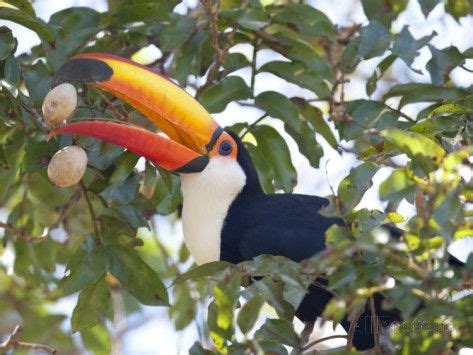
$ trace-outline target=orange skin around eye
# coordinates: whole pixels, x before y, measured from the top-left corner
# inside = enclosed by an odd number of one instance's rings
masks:
[[[230,158],[237,159],[237,146],[235,141],[234,140],[227,132],[223,132],[219,137],[216,142],[213,148],[209,153],[210,158],[211,157],[216,156],[221,156]],[[220,145],[223,141],[227,141],[231,143],[232,147],[232,152],[229,154],[224,156],[219,153],[219,149]]]

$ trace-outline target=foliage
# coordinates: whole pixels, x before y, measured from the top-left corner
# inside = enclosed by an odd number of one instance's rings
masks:
[[[468,70],[467,60],[473,57],[473,47],[463,52],[455,47],[437,48],[431,43],[436,33],[416,39],[407,26],[393,34],[391,24],[407,7],[407,0],[361,0],[368,21],[348,27],[336,27],[324,13],[306,4],[289,1],[204,1],[183,15],[173,11],[179,0],[143,1],[108,1],[109,12],[100,13],[88,8],[70,8],[53,14],[47,23],[38,18],[27,0],[8,0],[0,5],[0,17],[35,30],[42,42],[27,54],[15,55],[18,40],[7,26],[0,26],[0,203],[6,216],[0,251],[0,331],[6,335],[19,322],[25,327],[21,340],[45,343],[65,353],[79,346],[62,325],[65,317],[54,313],[49,306],[72,294],[79,294],[72,316],[71,331],[80,332],[84,347],[96,354],[106,353],[119,342],[120,334],[115,331],[121,315],[116,299],[124,301],[127,314],[142,313],[142,305],[169,306],[169,316],[179,331],[206,315],[204,346],[196,341],[190,353],[218,352],[241,353],[245,351],[287,353],[285,346],[300,348],[301,341],[292,326],[293,314],[309,285],[322,274],[328,277],[330,289],[337,295],[326,309],[325,317],[339,321],[346,313],[356,313],[376,291],[388,294],[389,306],[400,309],[407,321],[395,331],[394,339],[402,353],[438,353],[453,347],[473,346],[472,319],[473,295],[451,303],[456,292],[471,286],[473,257],[462,270],[449,266],[447,248],[455,240],[473,234],[471,215],[472,189],[471,180],[473,89],[456,86],[449,76],[453,70]],[[222,112],[230,102],[258,107],[263,116],[253,123],[241,122],[231,127],[245,139],[266,192],[293,191],[298,179],[286,141],[274,126],[278,120],[313,167],[317,168],[324,154],[321,139],[340,152],[347,150],[363,162],[342,181],[324,214],[343,217],[346,227],[334,226],[327,231],[328,251],[300,264],[277,256],[261,256],[238,265],[217,262],[190,268],[189,253],[183,244],[176,259],[159,240],[152,218],[156,214],[178,218],[182,203],[179,179],[147,164],[145,170],[136,170],[137,156],[118,147],[89,138],[74,138],[88,152],[89,166],[80,185],[64,189],[54,187],[46,177],[47,162],[57,150],[72,143],[70,136],[50,139],[39,112],[54,72],[72,55],[87,52],[104,52],[129,57],[151,43],[162,49],[162,56],[149,65],[185,85],[211,113]],[[79,87],[79,108],[74,117],[110,117],[148,126],[143,117],[121,101],[90,86]],[[274,91],[255,93],[255,82],[260,73],[269,73],[309,91],[311,98],[289,97]],[[344,96],[344,86],[357,72],[357,65],[371,58],[377,58],[378,64],[366,83],[366,99],[350,100]],[[392,173],[380,186],[380,198],[387,203],[386,211],[355,209],[381,167],[392,167]],[[425,17],[437,4],[458,21],[473,12],[472,1],[418,0]],[[398,206],[403,199],[415,204],[417,213],[406,221],[406,236],[400,239],[388,238],[378,229],[385,222],[400,223],[407,217]],[[391,66],[400,60],[414,72],[427,71],[432,81],[399,83],[389,77]],[[426,47],[432,55],[425,68],[412,68],[415,57]],[[274,308],[278,317],[259,324],[258,315],[266,303]],[[265,49],[280,54],[258,68],[256,57]],[[228,49],[240,44],[254,47],[252,58]],[[413,332],[409,322],[417,321],[429,326]],[[238,76],[242,69],[252,73],[248,82]],[[405,106],[415,107],[416,115],[406,114]],[[389,83],[389,89],[376,89],[379,82]]]

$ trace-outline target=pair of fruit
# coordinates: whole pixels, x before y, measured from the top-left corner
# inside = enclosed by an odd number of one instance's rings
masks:
[[[75,144],[64,148],[55,153],[48,165],[48,177],[54,184],[60,187],[67,187],[78,183],[84,174],[87,166],[87,156],[84,150]],[[54,128],[59,126],[72,116],[77,106],[77,93],[75,87],[68,83],[64,83],[57,86],[48,93],[45,98],[42,106],[43,116],[45,121],[49,127]]]

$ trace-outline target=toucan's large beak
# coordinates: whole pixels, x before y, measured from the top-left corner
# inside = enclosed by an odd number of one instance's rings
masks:
[[[82,54],[67,61],[58,71],[53,79],[53,86],[70,81],[90,82],[124,100],[156,124],[170,139],[137,127],[117,123],[94,121],[81,121],[64,126],[54,131],[52,135],[68,133],[92,136],[122,146],[147,158],[165,169],[177,172],[196,172],[204,169],[208,161],[207,153],[211,151],[224,130],[213,120],[209,114],[195,99],[173,82],[148,68],[122,58],[105,54]]]

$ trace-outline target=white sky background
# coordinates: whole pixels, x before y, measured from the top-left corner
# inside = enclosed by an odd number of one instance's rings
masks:
[[[128,332],[124,339],[125,354],[165,354],[186,353],[197,337],[196,328],[192,325],[182,332],[176,332],[172,324],[168,321],[167,310],[163,308],[146,307],[146,321],[140,326]],[[437,6],[426,20],[416,0],[410,2],[408,7],[393,24],[392,31],[398,33],[406,23],[416,39],[430,34],[435,30],[438,34],[431,43],[440,49],[454,44],[461,51],[473,46],[473,20],[471,16],[460,19],[460,25],[450,16],[444,14],[443,6]],[[322,137],[318,136],[318,140],[322,143],[325,153],[320,165],[320,169],[314,170],[298,151],[296,145],[288,135],[284,133],[290,148],[294,165],[298,173],[298,184],[294,192],[324,196],[330,194],[330,185],[336,190],[339,183],[348,173],[350,169],[360,163],[352,154],[345,154],[340,155],[327,144]],[[337,25],[348,26],[357,23],[367,23],[359,0],[308,0],[307,3],[322,11]],[[39,17],[46,21],[55,12],[73,6],[86,6],[101,11],[107,11],[107,2],[103,0],[35,0],[34,6]],[[257,93],[269,90],[277,91],[289,96],[314,97],[309,92],[274,76],[268,73],[257,74],[255,85]],[[376,58],[360,63],[356,74],[346,86],[346,100],[366,98],[365,82],[381,59]],[[235,122],[245,120],[252,122],[262,115],[260,110],[231,103],[224,112],[214,115],[221,125],[229,125]],[[169,247],[179,246],[182,240],[182,230],[180,224],[171,225],[166,217],[157,216],[160,233],[160,237]],[[40,42],[36,34],[28,29],[7,21],[0,21],[0,25],[5,23],[12,29],[19,42],[17,53],[23,53]],[[359,207],[380,208],[384,207],[378,197],[379,184],[390,175],[391,168],[383,168],[374,176],[374,185],[365,195]],[[410,81],[427,82],[431,79],[426,71],[422,76],[410,70],[402,61],[396,60],[391,71],[391,77],[400,83]],[[473,82],[473,74],[458,68],[453,71],[451,76],[457,85],[470,86]],[[413,64],[413,68],[423,68],[430,57],[430,50],[423,48]],[[257,57],[257,68],[279,55],[269,50],[261,50]],[[64,313],[71,314],[76,299],[64,299],[57,307]],[[390,88],[387,84],[381,80],[373,97],[378,99]],[[252,49],[250,45],[239,45],[230,50],[240,52],[251,58]],[[403,202],[400,207],[400,213],[407,217],[415,212],[412,206]],[[180,12],[185,12],[187,5],[194,6],[197,0],[186,0],[175,9]],[[249,82],[250,68],[238,70],[237,74]],[[412,105],[405,107],[406,113],[415,113],[419,106]],[[134,324],[142,322],[140,317],[132,316],[129,322]],[[282,124],[275,119],[271,124],[278,128],[282,128]],[[473,61],[469,60],[466,66],[473,70]],[[466,248],[472,250],[473,242]],[[465,252],[465,246],[458,248]]]

